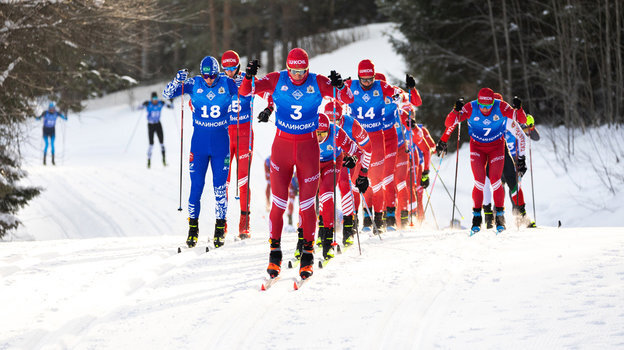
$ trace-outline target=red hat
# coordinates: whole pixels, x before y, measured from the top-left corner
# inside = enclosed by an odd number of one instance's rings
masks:
[[[488,88],[483,88],[479,91],[478,96],[478,104],[484,105],[488,105],[488,106],[494,103],[494,93],[492,89]]]
[[[502,95],[500,93],[496,92],[495,92],[493,96],[494,96],[494,99],[497,99],[502,101],[503,99]]]
[[[292,69],[307,69],[309,64],[308,55],[306,51],[300,48],[295,48],[290,51],[288,55],[286,64],[287,68]]]
[[[325,105],[324,111],[327,116],[333,119],[340,119],[342,115],[342,106],[341,104],[333,100],[331,101]],[[335,116],[334,113],[334,108],[335,110]]]
[[[315,131],[329,131],[330,124],[329,119],[327,115],[323,113],[319,113],[319,125],[317,130]]]
[[[386,76],[382,73],[375,73],[374,78],[377,80],[386,81]]]
[[[223,68],[230,67],[235,67],[240,65],[240,58],[238,54],[234,51],[233,50],[229,50],[223,53],[221,60],[221,64]]]
[[[358,65],[358,76],[361,77],[374,77],[375,75],[374,65],[371,60],[366,59],[361,61]]]

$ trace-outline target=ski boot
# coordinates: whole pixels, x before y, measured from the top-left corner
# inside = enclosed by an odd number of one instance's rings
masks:
[[[353,230],[354,224],[353,215],[347,215],[349,216],[344,216],[343,221],[343,238],[342,242],[344,247],[348,247],[352,245],[354,243],[353,240],[353,234],[354,234]]]
[[[151,168],[151,160],[152,159],[148,158],[147,163],[147,167],[148,169]]]
[[[187,246],[190,248],[195,247],[197,243],[198,239],[198,219],[196,218],[190,218],[188,219],[189,223],[189,228],[188,237],[186,241]]]
[[[303,249],[301,257],[299,275],[304,280],[308,278],[313,274],[314,254],[314,242],[312,241],[304,240],[303,245]]]
[[[55,165],[55,155],[53,154],[51,154],[51,161],[52,165]]]
[[[270,239],[270,249],[269,264],[267,268],[267,272],[272,279],[277,277],[281,270],[282,254],[280,241],[282,239]]]
[[[471,236],[480,231],[481,223],[482,223],[481,208],[474,208],[473,211],[473,216],[472,225],[470,233],[470,237]]]
[[[387,207],[387,209],[385,213],[385,226],[387,231],[396,231],[396,218],[395,214],[396,208],[394,207]]]
[[[215,248],[218,248],[224,245],[225,241],[225,234],[226,220],[224,219],[217,219],[215,225],[214,240],[213,240]]]
[[[493,228],[494,218],[493,211],[492,213],[492,208],[491,204],[487,204],[489,205],[484,205],[483,208],[485,218],[486,228],[488,229]]]
[[[408,225],[409,219],[409,212],[406,210],[401,210],[400,215],[400,220],[401,226],[404,230]]]
[[[47,156],[44,152],[43,161],[43,165],[46,165],[46,158]]]
[[[375,225],[373,234],[378,235],[385,232],[384,226],[384,222],[383,218],[384,216],[383,212],[375,212],[374,215],[374,221]]]
[[[364,211],[364,216],[362,232],[370,232],[372,229],[372,220],[367,211]]]
[[[239,238],[242,240],[250,238],[249,229],[249,216],[250,212],[242,211],[241,210],[241,214],[239,224]]]
[[[506,229],[505,224],[504,211],[504,207],[496,207],[496,215],[495,219],[496,229],[497,233],[500,233]]]
[[[321,215],[319,215],[319,219],[318,223],[319,233],[317,236],[315,243],[317,247],[322,247],[322,238],[320,233],[322,228],[324,227],[323,223],[323,219]]]
[[[303,230],[300,226],[297,230],[298,234],[298,237],[296,249],[294,255],[296,259],[300,259],[303,249],[304,238],[303,237]]]
[[[323,258],[326,260],[330,260],[335,256],[334,253],[332,243],[334,242],[333,237],[333,227],[324,227],[319,229],[319,235],[321,238],[322,242]]]
[[[165,152],[163,149],[162,154],[162,160],[163,166],[167,166],[166,158],[165,156]]]

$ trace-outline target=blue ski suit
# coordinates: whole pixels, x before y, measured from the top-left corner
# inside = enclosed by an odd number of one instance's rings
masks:
[[[188,209],[190,218],[195,219],[199,217],[200,211],[200,201],[204,186],[206,173],[209,165],[211,165],[216,205],[215,210],[216,219],[225,219],[227,211],[226,182],[230,163],[228,125],[230,121],[228,112],[231,108],[232,99],[239,93],[234,80],[220,74],[210,87],[201,76],[189,77],[183,84],[174,79],[166,87],[163,93],[164,98],[171,98],[182,95],[182,91],[190,96],[194,130],[191,141],[189,164],[191,186]]]

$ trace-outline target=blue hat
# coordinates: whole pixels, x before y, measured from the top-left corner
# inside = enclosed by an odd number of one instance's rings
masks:
[[[200,67],[200,73],[202,77],[207,78],[214,79],[218,76],[219,72],[219,63],[214,57],[210,56],[206,56],[201,62]]]
[[[56,107],[56,103],[54,102],[50,102],[48,108],[49,109],[54,109]]]

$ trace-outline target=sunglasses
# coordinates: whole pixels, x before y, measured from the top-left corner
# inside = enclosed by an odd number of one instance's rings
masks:
[[[306,73],[307,69],[289,69],[289,72],[293,75],[298,75],[296,74],[303,75]]]
[[[202,74],[202,77],[205,79],[216,79],[216,78],[218,75],[218,73],[214,73],[216,74]]]
[[[365,83],[372,82],[374,81],[374,77],[366,78],[362,78],[360,77],[359,79],[360,81]]]
[[[232,67],[224,67],[222,68],[226,71],[234,71],[238,69],[238,66],[234,66]]]
[[[316,131],[317,135],[320,136],[326,136],[328,133],[328,131]]]
[[[486,109],[487,110],[492,108],[493,107],[493,103],[489,105],[478,104],[478,107],[482,109]]]

